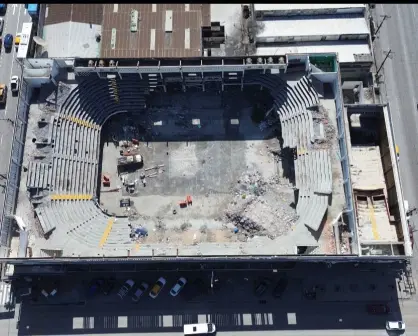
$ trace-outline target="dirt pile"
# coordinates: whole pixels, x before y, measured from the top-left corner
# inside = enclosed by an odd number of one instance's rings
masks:
[[[282,180],[276,177],[266,181],[258,171],[243,175],[237,182],[235,190],[235,196],[224,214],[225,220],[229,226],[233,226],[242,240],[258,236],[267,236],[272,239],[286,234],[297,219],[296,211],[293,207],[294,201],[294,196],[292,188],[286,180]]]

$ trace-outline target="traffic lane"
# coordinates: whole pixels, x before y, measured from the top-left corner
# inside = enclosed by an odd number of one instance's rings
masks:
[[[18,14],[20,18],[18,21],[17,29],[16,33],[20,33],[22,31],[24,22],[25,23],[33,21],[32,20],[31,16],[28,14],[26,9],[22,3],[19,10],[19,14]],[[31,29],[35,29],[37,27],[34,27]]]
[[[376,9],[375,21],[385,14],[392,16],[383,23],[379,36],[375,41],[375,55],[379,65],[383,60],[383,50],[392,49],[395,53],[393,59],[387,61],[384,68],[385,82],[382,86],[383,92],[387,93],[387,99],[390,103],[395,140],[400,148],[400,162],[399,166],[404,197],[413,208],[418,204],[417,190],[413,187],[417,182],[418,171],[416,142],[417,136],[417,113],[416,106],[418,102],[417,93],[417,78],[418,71],[417,67],[418,57],[417,45],[412,32],[416,30],[417,23],[415,19],[418,7],[414,4],[400,6],[396,5],[387,5],[377,4]],[[418,272],[418,259],[413,257],[412,261],[414,272]],[[418,227],[418,218],[414,216],[410,220],[411,226]],[[418,242],[418,234],[414,232],[414,239]],[[415,243],[414,252],[418,254],[418,247]],[[403,92],[408,92],[407,96]]]
[[[181,275],[188,280],[188,285],[198,278],[203,280],[208,289],[211,283],[212,275],[219,288],[227,288],[227,293],[231,293],[254,290],[255,284],[263,279],[268,279],[270,292],[279,279],[286,277],[288,281],[289,292],[298,291],[299,294],[303,289],[315,287],[323,288],[323,292],[335,293],[335,296],[326,298],[338,300],[349,292],[354,296],[364,299],[363,293],[381,295],[393,297],[393,291],[396,287],[400,272],[398,268],[392,268],[385,264],[366,267],[349,267],[343,268],[339,267],[331,268],[306,266],[306,269],[298,269],[276,272],[271,270],[255,271],[203,271],[156,271],[122,272],[112,273],[108,271],[79,274],[74,273],[63,276],[40,277],[39,280],[35,279],[33,283],[40,286],[46,283],[57,281],[63,290],[70,291],[76,284],[86,288],[95,279],[113,277],[116,281],[115,290],[127,280],[132,280],[137,284],[143,281],[147,282],[150,286],[163,276],[166,280],[165,290],[169,290]]]
[[[409,200],[410,204],[414,204],[418,198],[415,188],[410,188],[416,183],[417,173],[416,164],[417,166],[416,154],[417,150],[415,145],[417,136],[416,103],[416,93],[414,81],[414,72],[416,68],[412,63],[416,63],[416,59],[411,61],[409,55],[416,57],[416,43],[410,43],[408,34],[404,34],[409,31],[407,25],[411,22],[408,18],[412,12],[410,5],[401,6],[393,5],[376,5],[379,16],[385,14],[391,15],[391,18],[386,20],[383,25],[377,41],[381,48],[376,51],[376,55],[379,60],[379,65],[383,60],[383,51],[391,50],[395,53],[393,59],[388,59],[385,64],[385,85],[387,89],[387,93],[391,108],[392,119],[396,142],[400,148],[400,169],[405,198]]]
[[[15,39],[17,33],[21,32],[23,22],[27,22],[24,20],[31,20],[25,16],[24,11],[24,6],[20,4],[13,8],[13,5],[9,5],[6,14],[4,18],[5,22],[3,32],[3,37],[7,34],[12,34]],[[0,81],[3,83],[9,84],[10,78],[15,71],[21,71],[16,67],[16,63],[15,59],[17,51],[15,45],[8,51],[4,50],[4,45],[2,45],[0,60],[1,67],[0,72]]]
[[[145,302],[136,304],[122,303],[111,305],[100,305],[94,308],[90,306],[32,306],[23,304],[20,317],[20,331],[23,336],[26,330],[30,330],[31,335],[61,335],[73,332],[74,321],[81,318],[88,327],[90,333],[117,333],[122,326],[121,320],[126,319],[124,332],[161,332],[180,331],[185,323],[196,323],[206,321],[213,321],[217,326],[218,331],[233,331],[292,330],[338,330],[342,329],[363,330],[384,330],[386,320],[399,317],[388,315],[379,315],[371,316],[365,311],[364,306],[358,303],[323,303],[310,306],[286,302],[269,307],[262,305],[233,306],[227,305],[216,307],[203,307],[192,303],[188,307],[178,306],[174,298],[170,302],[165,300],[161,297],[156,299],[165,302],[164,307],[157,309],[150,308]]]
[[[12,123],[8,121],[3,119],[4,120],[0,120],[0,158],[1,156],[0,163],[0,172],[1,174],[5,173],[7,174],[8,163],[9,163],[7,159],[11,148],[13,131],[13,127],[14,127]]]
[[[401,108],[398,112],[402,122],[400,126],[397,130],[398,134],[403,138],[405,149],[401,159],[407,159],[404,169],[408,167],[411,169],[405,169],[404,180],[409,189],[407,196],[411,198],[416,202],[418,199],[418,194],[415,188],[409,188],[418,182],[418,148],[416,142],[418,133],[417,106],[418,99],[417,98],[418,82],[416,78],[418,75],[418,69],[416,63],[418,60],[418,50],[416,42],[415,34],[407,34],[417,29],[413,16],[413,6],[405,7],[395,5],[392,16],[396,19],[393,21],[396,26],[395,30],[399,32],[399,35],[389,29],[389,38],[391,43],[395,48],[395,54],[392,65],[396,75],[401,79],[396,84]],[[411,203],[414,207],[416,203]]]
[[[61,328],[70,324],[65,315],[71,317],[71,311],[77,311],[73,317],[93,316],[98,325],[99,332],[103,332],[101,322],[105,316],[117,320],[119,316],[128,316],[133,321],[154,321],[164,315],[175,315],[175,320],[192,319],[199,315],[213,315],[216,323],[226,323],[225,328],[229,330],[236,328],[276,329],[281,330],[287,328],[314,329],[381,329],[388,316],[369,316],[366,311],[367,302],[363,299],[359,301],[365,293],[350,293],[353,302],[324,302],[306,299],[303,295],[303,287],[297,279],[289,279],[289,285],[280,299],[273,298],[272,293],[274,282],[261,298],[254,295],[254,280],[272,273],[252,275],[245,274],[235,275],[230,272],[227,277],[220,276],[220,289],[210,293],[209,271],[194,276],[205,280],[208,293],[199,295],[190,301],[185,300],[182,293],[173,298],[169,293],[170,288],[174,285],[179,276],[184,276],[190,280],[186,286],[191,286],[193,277],[185,274],[159,272],[144,274],[119,274],[119,282],[109,296],[100,295],[86,296],[91,278],[77,279],[82,285],[77,285],[73,278],[58,286],[58,295],[49,301],[41,297],[34,302],[24,301],[24,312],[27,316],[27,323],[35,323],[30,329],[39,328],[39,333],[45,326],[30,321],[32,310],[40,309],[46,313],[52,312],[51,319],[60,321],[58,327],[49,332],[62,334],[69,331]],[[122,283],[128,279],[134,279],[138,285],[142,279],[149,283],[150,289],[159,276],[164,276],[168,282],[156,299],[149,298],[148,293],[143,296],[138,304],[132,302],[131,296],[134,288],[122,301],[117,294]],[[396,297],[391,301],[384,302],[391,307],[390,319],[402,319]],[[287,322],[287,313],[296,313],[298,322],[297,326],[289,326]],[[44,278],[34,284],[48,287]],[[383,296],[377,295],[379,303],[384,300]],[[147,325],[145,331],[154,326]],[[79,302],[83,305],[73,305]],[[65,320],[60,320],[62,314]]]

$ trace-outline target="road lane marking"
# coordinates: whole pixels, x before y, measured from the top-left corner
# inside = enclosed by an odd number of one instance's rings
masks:
[[[17,4],[14,4],[12,5],[13,9],[13,15],[15,15],[15,11],[16,11]]]
[[[0,146],[2,144],[3,138],[3,134],[1,134],[0,141]]]

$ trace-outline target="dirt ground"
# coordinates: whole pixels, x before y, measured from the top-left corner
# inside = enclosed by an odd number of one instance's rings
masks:
[[[110,176],[111,186],[101,188],[100,201],[109,213],[121,216],[129,216],[133,224],[140,225],[148,230],[147,243],[167,242],[185,244],[204,242],[224,242],[245,241],[257,236],[265,236],[273,239],[285,235],[297,219],[295,205],[293,186],[283,175],[282,161],[287,159],[279,157],[280,145],[273,128],[261,131],[258,123],[253,121],[254,117],[252,103],[246,92],[237,91],[232,94],[199,93],[157,96],[149,103],[147,113],[135,116],[115,118],[108,127],[108,136],[103,148],[103,160],[102,173]],[[128,147],[132,153],[140,153],[144,164],[135,170],[118,175],[117,163],[123,141],[131,141],[138,138],[139,144]],[[119,199],[129,197],[132,202],[130,208],[120,208]],[[193,204],[183,208],[179,205],[190,194]],[[123,182],[135,184],[133,192],[128,191]]]

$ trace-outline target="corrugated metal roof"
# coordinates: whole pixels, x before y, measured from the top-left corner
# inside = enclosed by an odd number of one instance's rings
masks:
[[[103,20],[103,4],[48,4],[47,9],[45,21],[45,26],[59,23],[70,22],[68,21],[75,22],[86,23],[94,25],[101,25]]]

